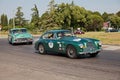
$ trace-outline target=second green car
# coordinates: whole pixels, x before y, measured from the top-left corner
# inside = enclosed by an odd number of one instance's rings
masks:
[[[29,33],[28,32],[26,28],[14,28],[9,30],[8,39],[9,43],[14,44],[23,43],[27,43],[32,44],[33,42],[33,36]]]

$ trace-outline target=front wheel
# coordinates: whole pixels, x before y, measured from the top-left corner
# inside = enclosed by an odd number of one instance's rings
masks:
[[[77,58],[77,52],[75,48],[71,45],[70,44],[67,48],[66,52],[68,57],[73,59]]]
[[[40,54],[45,54],[45,47],[41,44],[40,43],[38,49]]]
[[[12,41],[11,42],[11,38],[8,37],[8,41],[10,45]]]

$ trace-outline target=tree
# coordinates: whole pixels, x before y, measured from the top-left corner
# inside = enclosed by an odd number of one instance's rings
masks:
[[[1,17],[1,25],[3,26],[2,29],[4,30],[8,30],[8,19],[6,14],[2,14]]]
[[[72,2],[71,4],[65,3],[67,4],[63,3],[55,6],[55,4],[54,0],[51,0],[50,4],[49,2],[49,8],[50,6],[49,10],[44,13],[40,18],[40,23],[43,29],[70,29],[72,27],[75,29],[79,27],[80,28],[84,30],[91,31],[97,31],[101,30],[103,23],[104,20],[103,19],[100,13],[99,12],[95,12],[89,11],[82,7],[75,5],[73,1]],[[110,15],[114,15],[112,14],[108,14],[107,17],[106,21],[107,19],[108,21],[108,16]]]
[[[3,14],[1,16],[1,25],[4,26],[8,26],[8,20],[7,15]]]
[[[88,31],[100,31],[102,27],[103,21],[104,21],[102,17],[98,15],[94,14],[90,14],[87,16],[86,29]]]
[[[71,24],[71,13],[70,6],[71,5],[67,4],[62,3],[62,4],[57,7],[59,8],[57,12],[58,12],[61,17],[60,20],[62,23],[62,29],[66,29],[70,28]]]
[[[96,12],[93,12],[93,14],[101,16],[101,15],[98,11],[94,11]]]
[[[120,12],[119,10],[116,14],[116,15],[120,17]]]
[[[87,12],[86,14],[87,11],[82,7],[76,6],[75,5],[73,11],[72,9],[72,14],[74,21],[73,20],[71,21],[75,23],[73,23],[74,25],[74,27],[79,28],[77,27],[84,28],[85,27],[86,17]]]
[[[108,21],[108,15],[109,17],[108,13],[104,12],[102,15],[102,19],[103,18],[105,22]]]
[[[34,8],[30,9],[33,11],[32,16],[31,23],[33,27],[33,28],[38,29],[39,29],[40,22],[39,19],[39,12],[37,7],[35,3]]]
[[[56,9],[57,5],[55,4],[54,0],[51,0],[49,3],[48,7],[49,6],[48,12],[47,10],[42,16],[41,15],[40,21],[42,29],[46,30],[53,29],[57,29],[58,25],[55,20],[56,20]]]
[[[14,27],[14,25],[13,18],[12,18],[10,19],[9,20],[9,26],[10,28]]]
[[[59,5],[58,6],[57,10],[56,8],[57,16],[59,15],[60,16],[59,19],[60,21],[58,22],[61,22],[62,28],[65,29],[70,29],[70,27],[74,27],[75,28],[79,27],[83,28],[86,20],[85,18],[86,14],[86,10],[84,8],[74,5],[74,2],[70,3],[72,4],[65,4],[63,3]]]
[[[52,0],[50,1],[48,7],[49,5],[49,9],[48,9],[50,13],[50,14],[54,14],[55,10],[55,7],[58,5],[56,5],[54,0]]]
[[[111,28],[112,27],[117,29],[120,28],[120,17],[116,15],[111,15],[113,16],[109,16],[109,20],[111,24]]]
[[[21,27],[25,26],[26,22],[25,18],[23,18],[24,14],[22,11],[21,13],[22,7],[18,7],[17,10],[15,17],[15,26],[17,26]]]

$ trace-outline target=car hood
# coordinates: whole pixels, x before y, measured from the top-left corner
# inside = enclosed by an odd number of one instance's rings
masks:
[[[100,40],[89,38],[83,38],[72,36],[74,37],[64,37],[61,39],[67,41],[80,42],[91,42],[98,41]]]
[[[17,33],[13,35],[17,38],[32,38],[32,35],[29,33]]]

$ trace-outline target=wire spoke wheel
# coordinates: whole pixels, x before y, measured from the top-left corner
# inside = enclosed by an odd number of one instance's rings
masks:
[[[43,45],[41,43],[39,46],[39,50],[38,48],[40,54],[45,54],[45,49]]]
[[[68,46],[67,51],[67,56],[70,58],[74,58],[72,59],[77,58],[76,50],[73,46],[69,45],[71,46]]]

